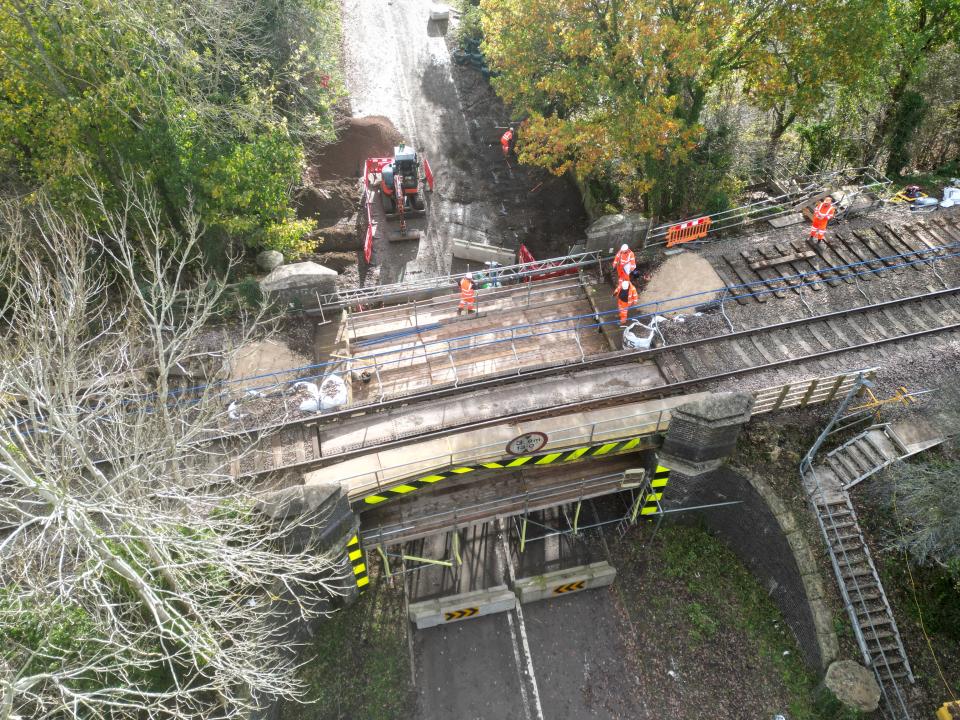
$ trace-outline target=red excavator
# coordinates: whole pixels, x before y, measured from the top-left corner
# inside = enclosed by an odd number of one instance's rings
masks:
[[[381,214],[385,220],[399,220],[399,230],[388,234],[388,240],[393,241],[420,239],[421,230],[407,228],[407,219],[425,215],[425,193],[434,189],[434,179],[429,163],[425,157],[419,155],[414,149],[401,144],[394,148],[393,157],[373,157],[366,160],[364,182],[366,203],[369,223],[364,248],[365,259],[369,262],[372,252],[372,241],[377,232]],[[376,195],[380,195],[380,203],[375,202]]]

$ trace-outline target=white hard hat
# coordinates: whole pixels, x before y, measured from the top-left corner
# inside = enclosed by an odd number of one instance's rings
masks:
[[[466,279],[474,280],[474,273],[470,272],[468,272],[465,276]]]
[[[625,252],[629,250],[629,248],[627,244],[623,244],[620,249],[621,252]]]
[[[629,285],[629,283],[627,280],[623,280],[625,281],[622,281],[621,286],[622,289],[628,289]]]

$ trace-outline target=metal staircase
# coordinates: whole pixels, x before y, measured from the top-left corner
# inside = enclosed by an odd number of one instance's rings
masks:
[[[872,426],[826,455],[826,463],[836,476],[844,490],[848,490],[891,464],[934,446],[943,441],[941,437],[925,438],[921,440],[904,441],[898,434],[896,426],[887,423]]]
[[[848,490],[889,465],[911,454],[891,431],[889,424],[874,425],[826,455],[826,463],[839,479],[844,489]]]
[[[800,476],[817,518],[837,581],[865,666],[873,670],[881,690],[882,707],[885,715],[896,720],[911,720],[903,687],[904,682],[913,683],[914,677],[890,606],[849,497],[848,488],[902,457],[912,454],[887,424],[871,427],[815,463],[819,449],[842,417],[857,393],[873,384],[861,374],[833,417],[800,463]]]
[[[914,678],[894,617],[847,492],[840,486],[838,477],[827,467],[809,467],[803,479],[811,496],[843,599],[866,666],[874,671],[881,688],[887,710],[897,719],[908,718],[901,686],[903,680],[913,684]]]

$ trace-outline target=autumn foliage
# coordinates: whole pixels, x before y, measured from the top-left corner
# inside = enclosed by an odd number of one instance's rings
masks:
[[[816,0],[800,5],[783,2],[749,2],[734,0],[480,0],[484,38],[483,48],[491,65],[499,74],[494,81],[497,91],[525,120],[518,147],[520,160],[561,173],[572,170],[582,177],[603,177],[616,183],[627,196],[645,196],[649,210],[665,213],[687,204],[683,166],[693,162],[695,149],[709,138],[704,118],[713,93],[734,91],[736,98],[776,116],[770,139],[773,148],[793,121],[813,114],[835,88],[857,83],[883,52],[882,33],[886,19],[884,0]]]

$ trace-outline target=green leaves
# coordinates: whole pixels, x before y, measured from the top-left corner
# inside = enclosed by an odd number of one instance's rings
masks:
[[[340,7],[329,0],[297,0],[224,5],[217,0],[53,1],[44,3],[0,0],[0,56],[5,66],[0,78],[0,160],[29,185],[44,188],[58,205],[83,207],[87,177],[106,187],[118,185],[123,176],[144,174],[155,184],[173,226],[190,199],[199,208],[205,225],[237,232],[244,243],[254,245],[283,229],[285,245],[295,247],[288,237],[302,229],[290,224],[290,189],[301,179],[303,137],[333,138],[333,107],[344,95],[337,68]]]
[[[796,120],[814,114],[837,85],[857,82],[880,57],[885,0],[813,0],[800,6],[780,2],[748,3],[732,0],[480,0],[485,39],[483,47],[492,68],[501,73],[493,82],[499,94],[527,120],[518,136],[519,159],[559,173],[569,171],[618,183],[627,196],[645,195],[647,207],[659,216],[690,210],[697,197],[722,198],[730,157],[718,164],[715,153],[704,153],[715,167],[699,172],[693,151],[707,149],[712,140],[700,120],[712,91],[734,88],[760,109],[777,113],[776,140]],[[687,180],[697,174],[707,185],[692,187]]]

